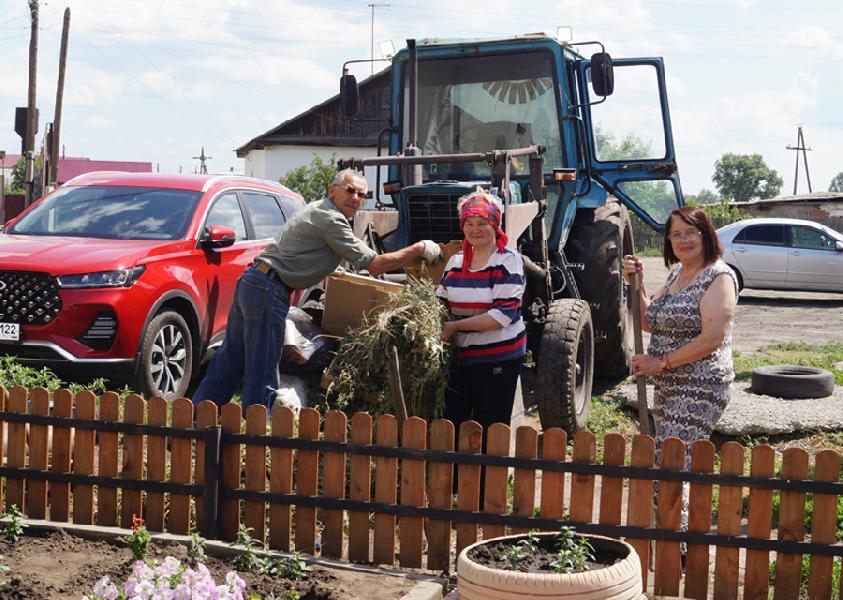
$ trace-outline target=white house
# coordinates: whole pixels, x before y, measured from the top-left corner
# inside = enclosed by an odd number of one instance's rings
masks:
[[[244,175],[265,179],[276,180],[293,168],[310,163],[316,154],[328,162],[332,158],[376,156],[377,152],[378,136],[389,124],[390,67],[360,82],[360,116],[350,121],[344,116],[339,94],[284,122],[236,149],[237,156],[244,159]],[[365,174],[371,191],[376,189],[376,169],[367,167]],[[388,153],[388,135],[382,135],[383,153]],[[381,184],[386,180],[386,168],[381,170]]]

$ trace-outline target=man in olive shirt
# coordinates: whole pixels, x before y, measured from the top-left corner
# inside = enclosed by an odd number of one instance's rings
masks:
[[[271,409],[280,383],[278,367],[284,342],[285,322],[289,310],[291,290],[310,287],[335,270],[342,260],[347,260],[354,269],[367,269],[373,276],[397,269],[420,257],[429,262],[441,261],[441,252],[438,245],[427,239],[393,252],[379,255],[353,234],[350,222],[366,197],[367,185],[365,178],[354,170],[347,169],[338,173],[329,189],[328,198],[310,204],[284,225],[276,240],[268,245],[238,280],[228,320],[224,342],[211,361],[205,377],[193,396],[194,402],[210,399],[219,406],[229,401],[242,382],[242,401],[244,412],[250,404],[261,403]]]

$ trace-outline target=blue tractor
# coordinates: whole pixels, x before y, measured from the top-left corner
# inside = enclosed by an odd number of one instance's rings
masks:
[[[562,427],[570,433],[585,426],[589,410],[593,377],[615,381],[628,375],[633,338],[629,296],[622,277],[622,255],[635,252],[629,210],[658,231],[672,210],[683,204],[675,157],[662,58],[612,59],[598,42],[562,43],[541,33],[504,39],[472,41],[411,40],[392,59],[391,114],[387,127],[390,155],[339,161],[342,168],[388,167],[390,176],[378,193],[378,205],[391,215],[393,240],[399,247],[424,238],[444,242],[461,238],[455,201],[479,184],[504,198],[506,235],[524,257],[528,284],[522,307],[535,364],[535,395],[543,428]],[[357,82],[344,68],[340,95],[347,118],[359,118]],[[579,49],[590,46],[600,50],[586,57]]]

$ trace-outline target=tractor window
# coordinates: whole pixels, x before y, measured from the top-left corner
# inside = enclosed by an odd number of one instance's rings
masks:
[[[644,180],[642,181],[622,181],[617,184],[620,191],[646,212],[658,223],[665,223],[670,213],[678,207],[677,196],[672,180]]]
[[[639,65],[614,69],[615,82],[613,95],[605,102],[591,106],[593,122],[594,145],[599,162],[664,158],[666,154],[665,137],[660,99],[658,74],[652,65]],[[587,69],[586,75],[590,78],[591,70]]]
[[[506,55],[466,57],[420,61],[418,69],[418,144],[424,154],[464,153],[485,152],[497,149],[517,148],[536,144],[546,146],[545,170],[562,166],[562,152],[552,57],[549,53],[533,52]],[[482,163],[464,164],[437,164],[425,166],[425,179],[447,179],[466,180],[490,177],[489,167]],[[408,131],[408,82],[405,74],[403,118],[403,132]],[[529,161],[522,158],[513,161],[513,175],[527,174]]]

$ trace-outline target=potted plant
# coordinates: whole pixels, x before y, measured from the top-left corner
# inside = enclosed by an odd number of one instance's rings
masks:
[[[546,599],[615,600],[644,598],[639,558],[632,547],[625,542],[601,536],[578,534],[571,528],[565,527],[558,533],[531,533],[495,538],[476,543],[463,549],[457,560],[457,588],[460,600],[483,600],[531,597]]]

